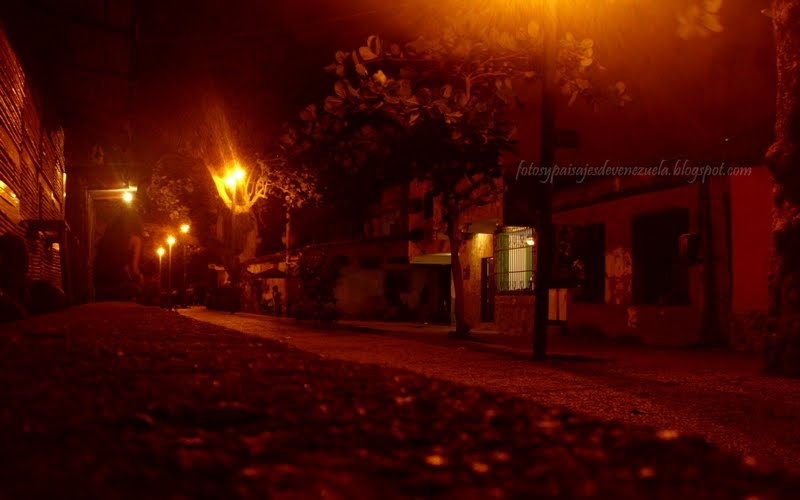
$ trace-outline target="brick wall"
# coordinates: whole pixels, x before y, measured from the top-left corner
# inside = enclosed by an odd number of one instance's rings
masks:
[[[40,220],[63,220],[63,176],[64,170],[63,135],[61,131],[48,131],[43,128],[39,104],[26,79],[24,71],[4,33],[0,30],[0,182],[0,234],[12,233],[26,238],[30,258],[28,271],[30,278],[47,280],[61,286],[61,268],[60,245],[52,245],[59,240],[49,239],[36,231],[25,231],[20,222]]]

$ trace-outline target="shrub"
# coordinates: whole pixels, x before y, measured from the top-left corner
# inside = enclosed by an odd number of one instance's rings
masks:
[[[0,292],[0,324],[26,318],[26,313],[24,307],[11,296]]]
[[[337,320],[340,315],[336,305],[335,289],[340,275],[341,265],[333,258],[320,249],[309,252],[304,252],[290,269],[289,278],[294,283],[295,296],[290,297],[292,304],[292,314],[296,319],[329,322]]]
[[[60,288],[45,280],[35,280],[31,286],[30,297],[31,301],[30,312],[33,314],[43,314],[55,312],[63,310],[66,305],[66,297],[64,292]]]

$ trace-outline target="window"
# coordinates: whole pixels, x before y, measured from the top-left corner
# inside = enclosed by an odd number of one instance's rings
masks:
[[[533,267],[535,251],[532,229],[524,228],[499,233],[496,238],[495,259],[496,286],[498,292],[504,292],[533,290],[534,276]]]
[[[634,216],[632,228],[633,301],[637,304],[654,305],[685,305],[690,303],[689,288],[689,271],[687,262],[680,255],[680,236],[689,232],[689,212],[685,209],[675,209],[657,213]]]

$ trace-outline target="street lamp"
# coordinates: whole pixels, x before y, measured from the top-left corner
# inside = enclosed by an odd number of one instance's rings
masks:
[[[132,202],[134,198],[133,193],[130,191],[125,191],[122,196],[122,200],[127,204],[133,203]]]
[[[179,227],[181,232],[184,236],[183,243],[183,277],[182,281],[183,299],[183,305],[187,306],[187,250],[187,236],[190,230],[190,224],[183,224]]]
[[[238,271],[238,258],[236,240],[236,229],[235,225],[237,201],[237,195],[238,183],[246,183],[246,173],[237,162],[234,168],[225,179],[225,183],[231,190],[231,243],[232,253],[231,288],[232,296],[238,299],[238,295],[236,291],[236,275]],[[235,312],[236,305],[234,300],[231,300],[231,313]]]
[[[236,253],[235,226],[235,219],[237,203],[237,197],[238,185],[244,182],[246,177],[246,172],[237,164],[225,179],[225,184],[230,188],[231,192],[231,235],[232,249],[235,255]]]
[[[175,236],[169,235],[166,241],[168,245],[169,250],[168,261],[168,308],[172,310],[172,289],[171,285],[172,281],[172,273],[171,269],[172,257],[172,248],[176,241]]]
[[[158,278],[158,285],[159,295],[161,290],[162,282],[162,259],[165,253],[165,249],[163,247],[159,247],[156,251],[157,254],[159,259]]]

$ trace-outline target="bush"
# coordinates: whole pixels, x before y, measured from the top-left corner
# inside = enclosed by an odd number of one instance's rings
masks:
[[[337,320],[341,314],[336,307],[335,289],[340,275],[341,265],[321,250],[309,252],[304,252],[290,269],[289,278],[295,285],[296,295],[291,297],[292,305],[292,314],[296,319],[329,322]]]
[[[63,310],[66,305],[66,297],[64,292],[58,287],[45,280],[35,280],[32,284],[30,294],[31,303],[30,310],[31,314],[43,314],[55,312]]]
[[[26,313],[24,307],[11,296],[0,292],[0,324],[26,318]]]

